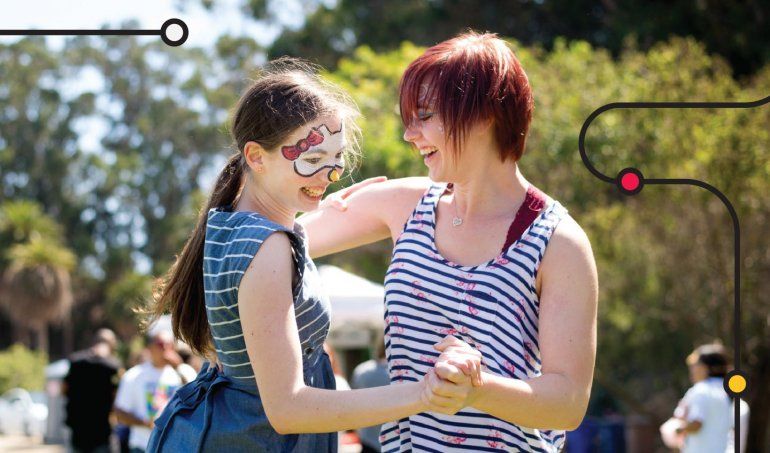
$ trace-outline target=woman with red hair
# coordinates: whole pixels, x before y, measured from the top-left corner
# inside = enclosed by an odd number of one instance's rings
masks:
[[[385,340],[392,384],[417,381],[439,360],[482,364],[481,379],[476,378],[465,409],[453,415],[425,412],[385,424],[380,435],[383,451],[557,451],[564,445],[565,431],[575,429],[584,417],[590,393],[596,348],[597,273],[590,245],[585,234],[562,205],[527,182],[519,169],[533,110],[533,95],[526,75],[510,47],[495,35],[469,32],[431,47],[409,65],[400,83],[400,105],[406,140],[414,145],[428,169],[428,177],[405,178],[367,185],[344,193],[346,207],[326,206],[301,218],[309,236],[311,256],[322,256],[390,237],[395,245],[385,280]]]

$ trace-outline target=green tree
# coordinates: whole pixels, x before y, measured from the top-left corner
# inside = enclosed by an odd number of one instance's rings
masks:
[[[43,390],[45,382],[45,367],[48,362],[46,355],[38,351],[32,351],[19,344],[15,344],[9,348],[0,352],[0,395],[13,388],[21,387],[31,391],[36,391]]]
[[[483,31],[488,30],[514,38],[526,45],[540,44],[549,47],[561,36],[571,40],[583,40],[618,54],[627,40],[635,40],[644,50],[673,35],[694,37],[704,43],[709,51],[717,53],[728,59],[736,72],[742,74],[754,72],[770,59],[770,43],[767,32],[770,3],[766,0],[754,0],[737,5],[713,0],[703,1],[676,0],[667,2],[560,0],[536,1],[502,0],[493,2],[478,0],[441,0],[429,1],[413,0],[369,1],[339,0],[332,3],[317,1],[302,2],[309,12],[303,26],[297,29],[286,28],[271,46],[269,53],[270,57],[287,54],[306,57],[331,67],[343,56],[349,56],[356,47],[367,44],[379,52],[396,48],[403,40],[430,46],[469,28]],[[281,6],[277,2],[257,1],[261,8],[251,9],[257,19],[270,19],[264,12]]]
[[[64,97],[61,83],[64,77],[64,70],[56,55],[47,48],[42,37],[33,37],[6,45],[0,44],[0,103],[3,107],[0,112],[0,202],[10,199],[25,199],[37,201],[45,213],[54,217],[64,229],[62,234],[78,243],[80,247],[87,247],[87,228],[80,220],[83,203],[77,192],[77,177],[82,155],[76,124],[79,119],[94,111],[94,97],[88,93]]]
[[[206,81],[208,59],[202,50],[177,48],[169,50],[163,43],[140,44],[134,37],[111,37],[103,40],[81,39],[71,41],[67,49],[69,60],[81,67],[93,67],[103,76],[105,107],[97,109],[99,117],[106,122],[108,131],[101,141],[101,149],[90,157],[85,170],[93,187],[87,196],[88,204],[94,212],[98,241],[105,243],[100,257],[107,280],[118,278],[140,259],[149,260],[153,273],[166,268],[187,233],[178,223],[179,217],[189,206],[190,196],[199,186],[202,173],[226,144],[221,130],[223,111],[208,102]],[[103,44],[109,51],[99,49]]]
[[[218,40],[213,57],[202,49],[170,48],[159,42],[141,43],[139,39],[122,37],[71,40],[66,49],[67,62],[80,70],[91,67],[101,75],[104,85],[103,90],[95,94],[100,101],[96,111],[99,119],[108,125],[97,152],[89,156],[82,173],[92,188],[85,195],[88,215],[93,218],[93,240],[98,246],[92,256],[104,275],[90,285],[96,291],[89,291],[93,305],[104,307],[103,313],[124,336],[135,333],[138,326],[132,310],[149,299],[149,281],[167,270],[189,234],[202,201],[201,186],[228,153],[229,140],[224,126],[230,106],[234,104],[249,72],[255,68],[260,49],[252,39],[225,37]]]
[[[59,227],[53,219],[43,214],[41,208],[35,202],[7,202],[0,206],[0,234],[14,239],[2,260],[5,264],[0,280],[0,304],[13,322],[17,339],[24,339],[27,330],[35,331],[37,348],[47,353],[48,349],[48,323],[68,321],[73,299],[70,274],[75,264],[75,255],[59,241]]]
[[[247,38],[222,38],[213,56],[200,49],[170,48],[159,42],[144,43],[133,37],[92,38],[81,37],[68,40],[62,51],[51,51],[41,38],[27,38],[0,48],[0,101],[5,106],[0,111],[0,201],[24,199],[35,201],[43,214],[54,216],[62,229],[56,234],[58,243],[74,252],[77,258],[72,277],[77,300],[75,311],[77,325],[122,321],[115,310],[102,309],[114,290],[137,272],[147,277],[164,272],[188,235],[201,202],[200,186],[213,170],[219,157],[227,154],[228,141],[224,126],[228,108],[233,104],[249,73],[257,64],[260,47]],[[7,235],[0,243],[5,249],[18,241]],[[0,271],[10,265],[10,257],[0,257]],[[90,129],[87,138],[80,135]],[[99,135],[100,126],[106,133]]]

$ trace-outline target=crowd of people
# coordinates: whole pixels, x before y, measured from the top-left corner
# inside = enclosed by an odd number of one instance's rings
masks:
[[[99,329],[94,336],[92,346],[71,356],[69,370],[64,380],[64,393],[66,397],[66,425],[70,428],[72,449],[76,452],[104,453],[118,450],[133,453],[145,451],[154,421],[179,387],[195,379],[201,362],[182,344],[177,342],[169,330],[159,330],[147,335],[144,349],[131,362],[137,362],[125,370],[116,353],[118,343],[116,335],[110,329]]]
[[[138,362],[126,371],[116,355],[118,340],[111,330],[102,328],[95,333],[91,347],[73,354],[70,358],[70,368],[64,382],[66,398],[66,423],[70,430],[70,446],[74,453],[138,453],[146,450],[155,421],[179,387],[194,380],[203,362],[184,344],[175,340],[170,330],[160,330],[146,336],[144,349],[131,362]],[[692,385],[678,404],[671,419],[660,428],[664,445],[682,452],[734,453],[734,403],[723,390],[723,379],[730,366],[729,353],[720,343],[699,345],[685,360]],[[383,337],[378,337],[372,346],[372,358],[354,367],[349,385],[333,351],[326,342],[323,348],[330,357],[337,390],[362,389],[389,385],[390,381]],[[381,424],[356,430],[362,453],[381,452],[380,440]],[[739,434],[743,452],[747,433],[749,409],[745,402],[740,401],[742,428]]]
[[[76,453],[139,453],[145,451],[156,419],[179,388],[195,379],[203,363],[201,357],[194,354],[187,345],[175,340],[170,330],[157,330],[145,337],[143,350],[127,361],[130,365],[127,371],[117,356],[118,339],[112,330],[103,327],[95,333],[90,347],[69,356],[70,367],[62,385],[66,399],[66,424],[70,430],[70,449]],[[352,373],[353,388],[368,388],[389,384],[384,356],[384,344],[380,336],[372,346],[376,358],[357,365]],[[379,426],[362,429],[358,433],[364,452],[379,451]],[[325,343],[324,348],[331,358],[337,390],[351,389],[330,345]],[[339,432],[341,444],[344,432]]]

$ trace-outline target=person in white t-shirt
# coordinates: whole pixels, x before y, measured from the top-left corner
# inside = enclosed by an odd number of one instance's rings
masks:
[[[750,409],[747,402],[739,398],[739,406],[740,428],[739,436],[740,442],[740,453],[744,453],[746,450],[746,446],[748,435],[748,430],[750,418]],[[736,434],[734,422],[728,436],[728,441],[726,451],[726,453],[735,453],[735,436]],[[735,399],[731,410],[731,414],[734,414],[734,410]]]
[[[674,417],[682,421],[676,432],[684,436],[682,453],[724,453],[727,446],[729,433],[732,427],[732,403],[723,386],[723,381],[728,369],[729,362],[725,348],[720,344],[707,344],[696,348],[686,361],[689,368],[690,378],[694,385],[688,390],[674,412]]]
[[[181,359],[174,350],[174,339],[172,333],[165,331],[159,331],[150,338],[148,348],[150,359],[128,370],[121,379],[114,404],[117,417],[119,422],[130,427],[129,446],[131,453],[145,452],[154,423],[178,388],[187,381],[175,368],[181,363]]]

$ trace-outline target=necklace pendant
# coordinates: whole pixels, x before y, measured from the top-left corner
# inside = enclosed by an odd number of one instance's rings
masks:
[[[463,222],[463,220],[462,219],[458,217],[454,217],[452,221],[452,225],[455,227],[460,226]]]

